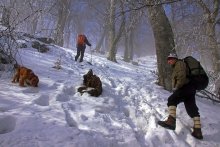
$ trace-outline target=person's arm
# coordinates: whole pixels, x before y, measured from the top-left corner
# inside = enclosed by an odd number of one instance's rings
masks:
[[[85,39],[85,43],[89,46],[91,46],[91,44],[88,40],[86,36]]]
[[[179,89],[180,88],[185,84],[189,81],[188,80],[186,76],[186,66],[184,62],[180,61],[176,62],[176,64],[174,68],[174,76],[175,84],[173,88]]]

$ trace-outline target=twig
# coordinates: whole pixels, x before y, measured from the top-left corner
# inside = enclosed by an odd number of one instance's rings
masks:
[[[205,98],[210,100],[214,102],[220,103],[220,98],[211,92],[207,90],[200,90],[202,91],[198,91],[200,92],[196,94],[197,96],[201,98]]]
[[[140,6],[140,7],[133,8],[120,12],[117,14],[115,15],[118,16],[119,16],[128,12],[133,11],[139,10],[144,8],[149,7],[157,6],[161,5],[174,3],[182,0],[174,0],[172,1],[166,1],[158,3],[151,3],[153,4],[148,3]]]

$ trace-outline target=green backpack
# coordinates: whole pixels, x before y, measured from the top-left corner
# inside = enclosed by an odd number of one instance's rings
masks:
[[[184,61],[186,65],[189,70],[189,73],[187,73],[187,76],[192,82],[194,84],[196,88],[196,90],[201,90],[205,89],[208,85],[209,81],[208,77],[204,69],[201,65],[200,62],[193,57],[192,56],[188,56],[183,59],[183,61]]]

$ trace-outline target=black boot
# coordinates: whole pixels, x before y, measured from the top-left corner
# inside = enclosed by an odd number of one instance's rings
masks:
[[[193,132],[191,134],[192,136],[198,139],[201,139],[202,141],[203,137],[202,133],[201,128],[193,128]]]
[[[158,125],[159,125],[167,129],[174,130],[175,130],[176,126],[176,118],[175,118],[170,115],[169,115],[168,119],[164,121],[158,121]]]
[[[76,55],[75,60],[76,62],[78,58],[78,57]]]
[[[194,123],[193,132],[191,134],[192,136],[198,139],[203,139],[202,131],[201,130],[201,126],[200,117],[198,116],[193,118]]]

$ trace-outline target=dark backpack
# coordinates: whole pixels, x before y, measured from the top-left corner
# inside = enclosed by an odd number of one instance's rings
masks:
[[[188,71],[187,76],[192,82],[195,85],[196,89],[197,90],[201,90],[205,89],[208,85],[209,81],[208,77],[204,69],[201,65],[200,62],[193,57],[192,56],[188,56],[183,59],[183,61],[184,61],[186,65],[189,70],[189,73]]]

